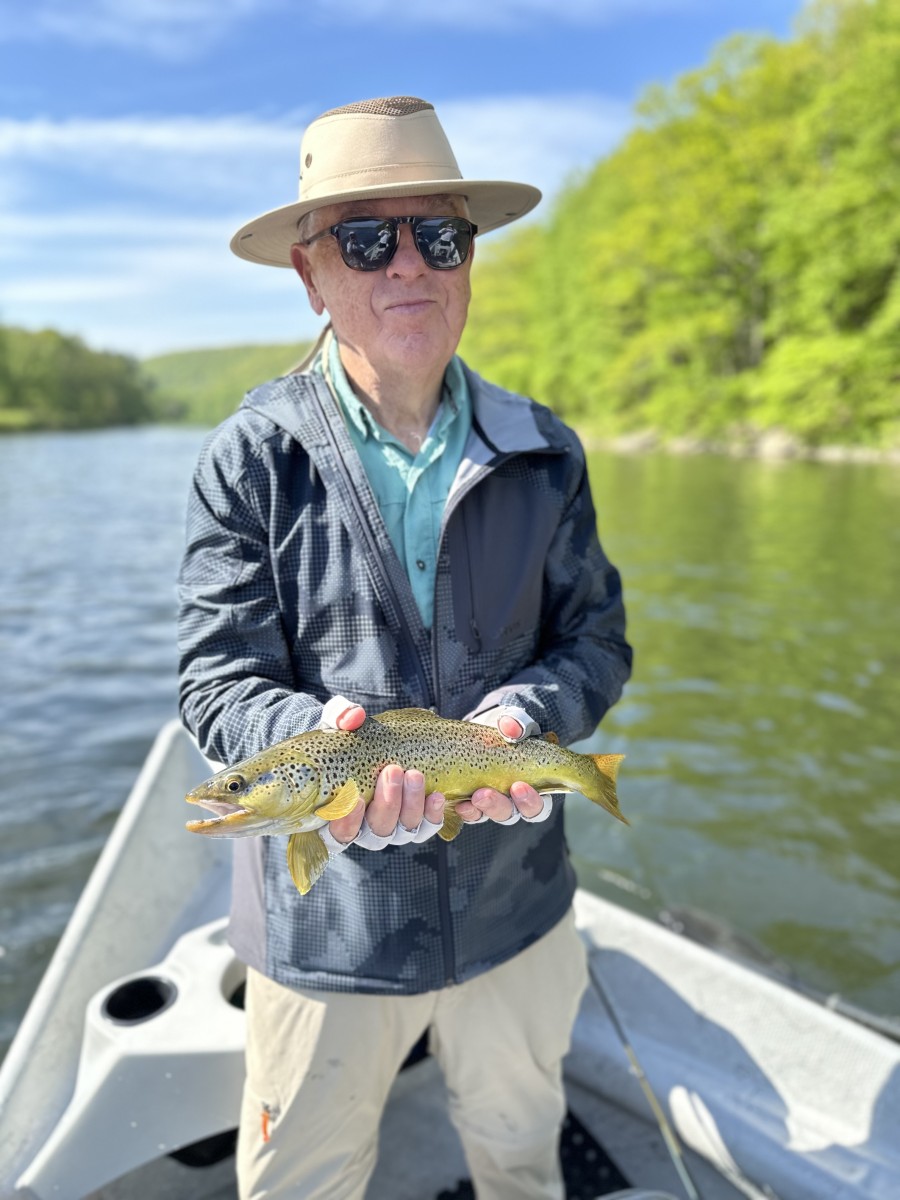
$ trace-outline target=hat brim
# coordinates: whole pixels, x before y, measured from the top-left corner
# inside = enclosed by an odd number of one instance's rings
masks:
[[[283,206],[268,212],[241,227],[230,241],[231,250],[239,257],[252,262],[281,267],[291,267],[290,248],[297,240],[297,224],[306,213],[333,204],[359,200],[447,194],[462,195],[467,198],[469,217],[478,227],[480,235],[519,219],[535,208],[541,198],[541,192],[531,185],[498,181],[472,181],[456,178],[448,180],[413,181],[389,186],[376,186],[328,195]]]

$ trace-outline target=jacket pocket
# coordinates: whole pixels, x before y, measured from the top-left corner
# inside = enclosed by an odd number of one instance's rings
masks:
[[[493,650],[525,636],[535,640],[539,637],[547,557],[558,520],[556,506],[520,479],[496,477],[485,482],[463,501],[448,533],[449,561],[456,638],[472,650]]]

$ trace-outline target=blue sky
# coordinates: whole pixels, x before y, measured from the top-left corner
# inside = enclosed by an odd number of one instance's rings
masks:
[[[395,94],[419,95],[435,104],[465,176],[521,180],[541,187],[546,197],[534,215],[538,221],[565,180],[609,152],[633,124],[632,105],[646,85],[703,65],[715,44],[739,30],[789,37],[803,0],[468,0],[410,5],[368,0],[0,0],[0,323],[35,329],[51,326],[101,348],[142,355],[195,347],[309,337],[319,327],[292,272],[243,263],[228,251],[229,236],[246,220],[296,198],[299,143],[306,122],[326,109],[358,99]]]

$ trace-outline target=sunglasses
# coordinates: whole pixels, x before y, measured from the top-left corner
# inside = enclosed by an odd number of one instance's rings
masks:
[[[415,245],[427,266],[436,270],[454,269],[466,261],[478,226],[464,218],[407,216],[379,218],[355,218],[341,221],[307,239],[301,244],[308,246],[328,234],[336,238],[343,261],[349,268],[359,271],[374,271],[383,268],[392,260],[399,243],[399,226],[405,224],[411,226]]]

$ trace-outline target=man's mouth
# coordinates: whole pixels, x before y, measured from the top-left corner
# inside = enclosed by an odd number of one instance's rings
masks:
[[[406,311],[422,309],[435,302],[425,296],[420,298],[410,298],[396,301],[386,306],[387,311]]]

